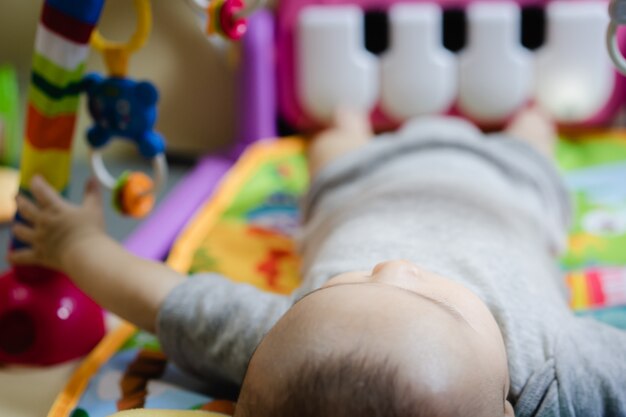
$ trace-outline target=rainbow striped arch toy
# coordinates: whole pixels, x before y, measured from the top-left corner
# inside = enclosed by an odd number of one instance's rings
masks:
[[[89,41],[93,30],[99,19],[104,0],[47,0],[44,4],[40,22],[37,29],[28,99],[25,135],[21,163],[20,193],[29,196],[29,185],[33,175],[42,175],[57,191],[64,192],[69,184],[71,161],[71,143],[74,131],[85,63],[89,52]],[[46,365],[61,362],[81,356],[90,351],[104,335],[105,329],[102,310],[71,283],[69,279],[56,271],[38,267],[23,266],[15,267],[0,277],[0,362]],[[10,249],[24,247],[23,243],[14,238]],[[18,215],[15,222],[25,222]]]

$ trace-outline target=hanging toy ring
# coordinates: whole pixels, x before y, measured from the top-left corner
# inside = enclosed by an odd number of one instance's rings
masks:
[[[250,16],[253,12],[264,6],[265,0],[250,0],[245,3],[242,7],[235,15],[235,17],[240,18],[246,18]],[[211,0],[187,0],[188,4],[198,13],[206,13],[212,2]]]
[[[626,60],[621,52],[618,37],[618,31],[619,27],[626,24],[626,0],[612,0],[609,6],[609,14],[610,20],[606,34],[606,45],[610,56],[619,72],[626,75]]]
[[[611,21],[607,30],[607,34],[606,39],[608,52],[614,64],[621,74],[626,75],[626,60],[623,56],[620,50],[617,34],[617,32],[619,25]]]
[[[134,0],[134,5],[137,12],[137,28],[127,43],[112,42],[106,39],[96,30],[91,37],[91,45],[102,53],[109,71],[109,77],[103,77],[98,74],[89,74],[83,79],[82,86],[88,97],[88,105],[94,124],[86,134],[91,150],[90,162],[93,173],[103,186],[113,191],[114,206],[124,214],[134,217],[143,217],[153,208],[155,196],[164,185],[167,175],[167,166],[164,154],[165,146],[163,137],[153,129],[157,116],[158,91],[154,85],[146,80],[138,82],[126,77],[129,56],[144,45],[149,35],[152,24],[150,0]],[[143,156],[151,161],[155,181],[147,175],[139,172],[126,172],[116,179],[111,175],[104,162],[101,150],[115,136],[133,141]]]
[[[248,23],[247,18],[254,12],[264,6],[264,0],[250,0],[246,2],[242,0],[189,0],[195,3],[195,9],[204,5],[208,18],[207,35],[217,34],[232,40],[240,40],[247,30]]]
[[[232,40],[239,40],[245,33],[247,29],[247,19],[238,16],[239,12],[243,10],[244,5],[242,0],[212,0],[209,5],[207,11],[208,19],[207,34],[217,34]]]
[[[127,42],[116,42],[106,39],[96,28],[93,32],[90,41],[92,47],[102,53],[110,73],[116,76],[125,76],[127,71],[128,61],[130,54],[140,49],[146,42],[149,36],[152,26],[152,16],[150,0],[134,0],[134,5],[137,15],[137,26],[134,33]]]
[[[152,22],[152,17],[150,0],[134,0],[134,4],[137,15],[137,28],[129,40],[125,43],[116,42],[105,39],[100,32],[96,29],[93,32],[90,40],[91,46],[100,51],[103,51],[110,48],[121,48],[129,54],[141,48],[146,42],[151,30]]]
[[[243,0],[186,0],[193,10],[198,14],[205,14],[208,16],[206,33],[209,35],[216,35],[232,40],[239,40],[246,32],[248,23],[247,18],[257,10],[265,6],[266,0],[249,0],[244,2]]]
[[[111,175],[104,162],[101,149],[91,149],[90,159],[92,171],[95,176],[102,185],[113,192],[114,198],[114,205],[122,213],[135,217],[142,217],[149,213],[153,207],[155,202],[155,197],[164,186],[167,179],[167,164],[164,154],[160,153],[154,156],[151,161],[152,169],[154,177],[154,181],[146,174],[139,172],[132,172],[126,171],[117,179]]]

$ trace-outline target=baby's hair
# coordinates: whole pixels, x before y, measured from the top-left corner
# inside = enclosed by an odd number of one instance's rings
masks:
[[[442,417],[479,415],[463,406],[452,406],[457,402],[452,399],[444,406],[431,398],[425,398],[416,394],[409,383],[401,378],[397,367],[386,361],[375,360],[362,356],[338,356],[322,361],[306,361],[285,383],[282,390],[269,398],[248,392],[240,398],[236,417],[381,417]]]

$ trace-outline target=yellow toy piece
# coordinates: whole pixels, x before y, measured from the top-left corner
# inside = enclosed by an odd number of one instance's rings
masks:
[[[90,42],[92,47],[102,53],[109,72],[109,75],[123,77],[127,74],[128,63],[130,55],[142,47],[146,42],[151,30],[152,24],[152,16],[150,0],[134,0],[134,3],[137,15],[137,26],[135,31],[128,42],[124,43],[110,41],[104,38],[98,30],[94,30]]]
[[[208,15],[206,30],[207,35],[222,35],[222,31],[220,19],[220,12],[221,8],[224,4],[225,0],[212,0],[209,4],[207,11],[207,17]]]

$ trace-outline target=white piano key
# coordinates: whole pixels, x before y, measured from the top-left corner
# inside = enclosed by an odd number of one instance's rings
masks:
[[[299,16],[296,46],[296,74],[297,92],[300,103],[309,115],[321,122],[328,121],[336,107],[341,106],[368,111],[374,107],[379,91],[379,75],[377,58],[364,49],[361,41],[363,34],[363,13],[358,6],[310,6],[304,9]]]
[[[423,114],[439,113],[448,110],[456,97],[458,84],[457,67],[454,54],[444,48],[441,37],[442,29],[442,12],[440,7],[431,3],[421,4],[400,4],[392,6],[389,14],[391,30],[391,47],[381,60],[381,108],[387,115],[400,120]]]
[[[615,81],[614,71],[605,46],[605,35],[608,22],[607,3],[602,1],[556,1],[547,5],[547,31],[545,44],[537,53],[535,95],[536,101],[560,122],[581,122],[594,115],[603,108],[612,95]]]
[[[519,6],[513,3],[495,2],[496,3],[481,2],[472,4],[467,8],[469,34],[467,48],[461,52],[459,65],[460,77],[458,103],[460,111],[466,115],[480,122],[495,123],[503,121],[527,101],[531,95],[533,86],[532,61],[531,53],[519,43],[521,18]]]

